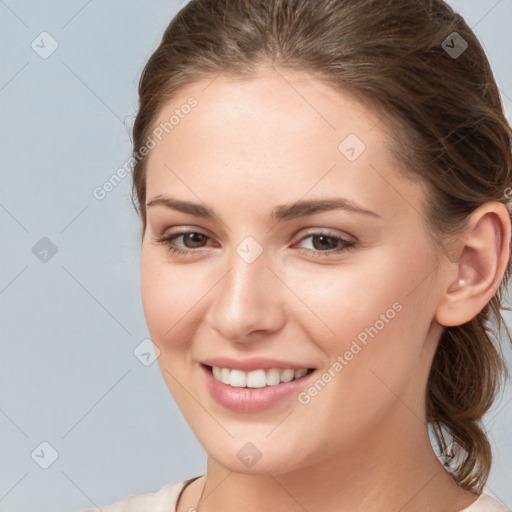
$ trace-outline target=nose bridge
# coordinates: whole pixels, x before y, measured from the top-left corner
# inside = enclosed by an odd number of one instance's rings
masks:
[[[210,318],[211,326],[215,329],[225,338],[242,340],[254,330],[270,330],[278,328],[281,318],[281,314],[278,306],[280,293],[275,287],[277,282],[273,273],[267,267],[267,257],[263,249],[255,240],[248,237],[235,248],[228,259],[227,264],[228,271],[220,281],[211,310]]]

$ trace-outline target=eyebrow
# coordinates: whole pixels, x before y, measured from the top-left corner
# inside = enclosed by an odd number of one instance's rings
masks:
[[[382,217],[375,212],[364,208],[353,201],[339,197],[334,198],[330,198],[311,200],[300,200],[293,203],[276,206],[271,213],[271,220],[276,222],[285,220],[289,220],[326,211],[335,210],[339,209],[380,218]],[[146,204],[147,208],[158,206],[163,206],[187,214],[208,219],[212,219],[216,216],[213,210],[202,204],[176,199],[169,197],[158,195]]]

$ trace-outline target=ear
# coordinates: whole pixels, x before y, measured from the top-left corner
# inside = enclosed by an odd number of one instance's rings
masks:
[[[435,319],[442,326],[456,326],[464,324],[474,318],[487,304],[495,294],[499,287],[509,260],[511,251],[511,222],[510,215],[504,204],[497,202],[486,202],[470,214],[467,230],[460,236],[462,249],[458,249],[460,256],[454,259],[447,264],[450,268],[447,277],[439,304],[436,310]]]

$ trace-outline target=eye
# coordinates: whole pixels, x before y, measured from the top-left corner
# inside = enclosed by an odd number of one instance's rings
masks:
[[[301,239],[299,243],[311,238],[312,249],[300,249],[301,252],[316,257],[326,257],[348,251],[355,248],[356,242],[343,239],[330,233],[329,232],[318,232],[310,233]]]
[[[356,242],[346,240],[333,234],[320,231],[318,232],[310,233],[302,238],[299,243],[311,238],[313,248],[303,248],[299,249],[301,253],[316,257],[324,257],[345,252],[354,248]],[[171,252],[175,254],[188,254],[199,253],[211,237],[199,231],[181,231],[173,234],[153,238],[159,243],[163,244]],[[180,244],[176,244],[176,240],[181,238],[185,248]]]
[[[201,244],[210,238],[206,234],[196,231],[182,231],[169,235],[165,235],[161,237],[156,237],[155,240],[167,247],[170,252],[180,254],[187,254],[200,251],[196,250],[202,248]],[[184,248],[176,244],[174,241],[183,236],[183,241],[186,246],[190,244],[191,246]]]

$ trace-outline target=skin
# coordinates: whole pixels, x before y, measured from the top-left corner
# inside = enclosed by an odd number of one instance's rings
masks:
[[[160,352],[158,359],[164,380],[190,426],[208,454],[206,474],[187,487],[177,508],[181,512],[197,506],[201,495],[200,512],[277,510],[296,511],[459,511],[473,503],[478,496],[458,487],[434,454],[427,432],[424,402],[428,373],[443,326],[464,324],[486,305],[501,281],[509,255],[510,222],[504,205],[488,202],[471,215],[469,227],[458,242],[459,258],[448,258],[429,235],[424,213],[425,187],[402,176],[386,145],[386,129],[372,110],[307,74],[266,67],[253,79],[241,81],[223,74],[197,82],[181,90],[161,111],[155,125],[165,121],[193,95],[199,104],[151,151],[147,161],[147,202],[160,195],[207,205],[216,212],[214,220],[193,216],[160,205],[148,207],[141,257],[141,285],[144,310],[152,340]],[[294,395],[265,411],[254,413],[234,412],[219,405],[209,396],[198,362],[218,355],[240,358],[266,356],[301,363],[324,374],[360,334],[396,303],[402,308],[306,406]],[[379,217],[342,210],[333,210],[275,223],[269,214],[276,205],[326,197],[344,197],[376,213]],[[197,252],[174,254],[155,238],[189,228],[207,236],[202,238],[179,237],[173,241],[180,248]],[[367,149],[352,163],[337,148],[348,134],[356,134]],[[237,246],[250,235],[264,251],[250,264],[236,253]],[[336,253],[336,239],[323,245],[310,235],[321,231],[355,243],[352,249]],[[262,453],[261,459],[248,469],[236,455],[248,441]]]

